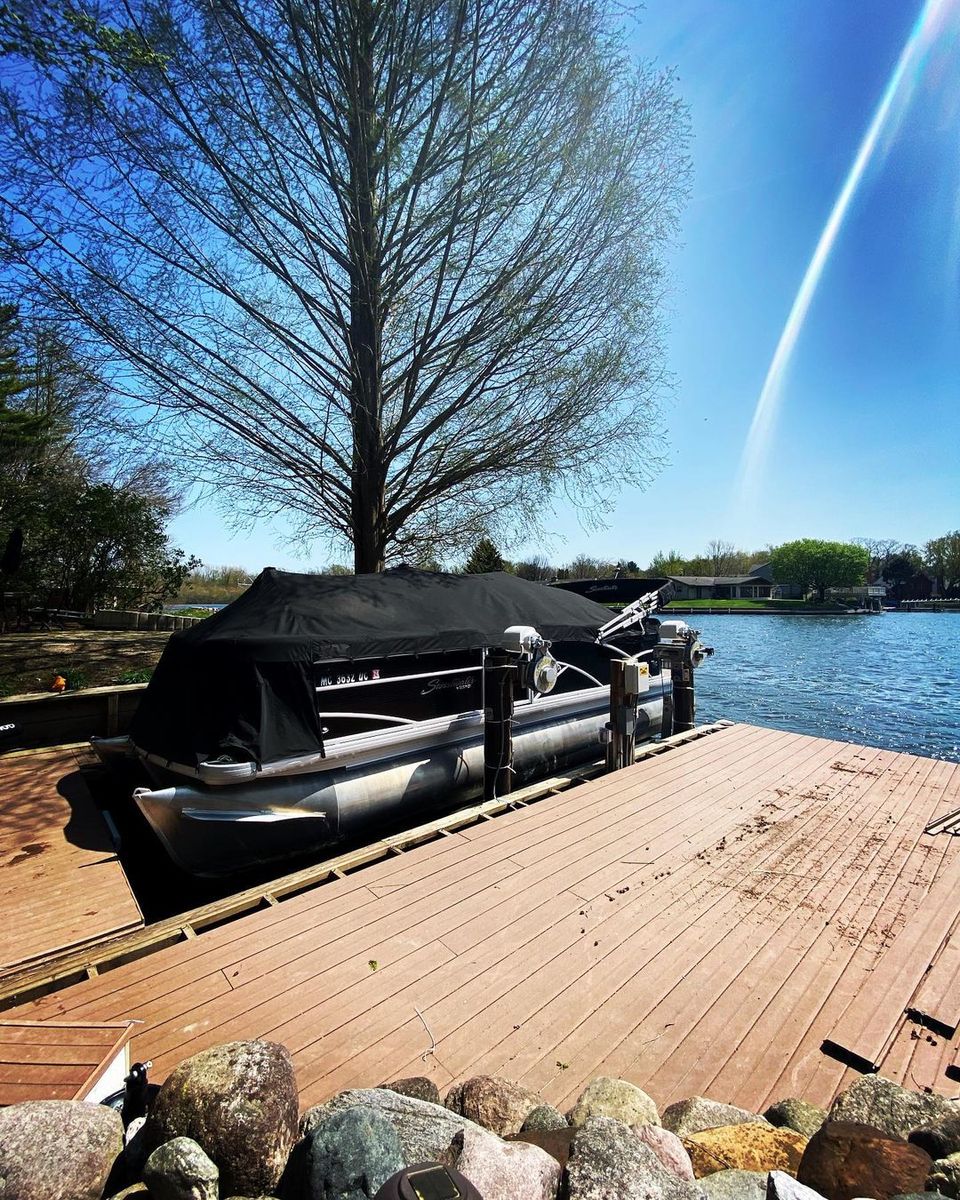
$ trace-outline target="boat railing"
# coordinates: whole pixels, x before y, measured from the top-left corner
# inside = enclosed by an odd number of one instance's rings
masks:
[[[398,725],[413,725],[419,723],[413,719],[384,714],[368,712],[351,712],[320,710],[318,714],[322,719],[351,719],[381,721]]]

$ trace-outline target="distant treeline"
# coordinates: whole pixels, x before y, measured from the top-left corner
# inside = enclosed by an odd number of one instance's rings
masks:
[[[564,563],[554,563],[542,555],[513,561],[505,559],[491,539],[485,537],[478,542],[468,560],[452,568],[469,574],[503,570],[532,581],[549,582],[557,580],[609,577],[619,572],[623,576],[732,576],[748,574],[753,567],[767,563],[792,543],[747,551],[723,540],[711,540],[702,554],[686,558],[679,550],[658,551],[645,566],[631,559],[610,560],[581,554]],[[954,530],[919,547],[892,539],[855,538],[851,544],[860,548],[863,552],[863,583],[885,582],[890,597],[895,600],[960,595],[960,530]],[[234,599],[252,582],[253,574],[240,566],[198,568],[188,576],[176,600],[182,604],[226,603]],[[319,574],[352,574],[349,567],[333,563],[320,569]],[[430,562],[418,565],[435,570],[443,569],[440,563]]]

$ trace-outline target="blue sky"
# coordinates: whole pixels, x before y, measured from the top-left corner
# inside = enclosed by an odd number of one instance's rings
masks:
[[[638,53],[676,71],[678,91],[690,108],[694,184],[671,265],[668,355],[677,386],[665,409],[670,441],[667,465],[646,492],[624,491],[604,531],[584,531],[563,508],[550,520],[555,539],[518,546],[516,556],[542,551],[561,562],[580,552],[646,563],[656,550],[674,547],[691,556],[717,537],[752,549],[797,537],[889,537],[919,544],[960,524],[960,0],[931,0],[933,38],[908,72],[888,126],[849,206],[782,380],[777,414],[748,494],[742,492],[741,460],[753,413],[775,348],[814,249],[923,5],[919,0],[649,0],[632,40]],[[194,508],[174,522],[173,540],[209,564],[275,565],[298,569],[348,557],[319,545],[304,559],[284,545],[282,527],[266,525],[234,537],[214,510]]]

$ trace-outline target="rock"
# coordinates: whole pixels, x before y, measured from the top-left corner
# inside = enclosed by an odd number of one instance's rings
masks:
[[[696,1200],[698,1194],[696,1185],[682,1181],[664,1166],[652,1149],[629,1128],[617,1120],[603,1116],[588,1117],[576,1131],[571,1148],[571,1155],[566,1167],[564,1194],[565,1200],[688,1200]]]
[[[219,1200],[219,1172],[216,1165],[195,1141],[187,1137],[177,1137],[163,1144],[151,1153],[143,1167],[143,1179],[152,1200]]]
[[[778,1129],[766,1123],[746,1122],[740,1124],[704,1130],[681,1140],[690,1155],[695,1175],[699,1179],[712,1172],[728,1169],[764,1172],[783,1169],[795,1174],[807,1142],[803,1135],[788,1129]]]
[[[151,1200],[150,1195],[146,1187],[143,1183],[136,1183],[118,1192],[114,1193],[110,1196],[110,1200]]]
[[[956,1198],[960,1196],[960,1153],[954,1153],[934,1162],[925,1183],[926,1189],[938,1191],[947,1196]]]
[[[466,1117],[473,1122],[501,1136],[519,1132],[527,1115],[535,1108],[541,1106],[541,1099],[537,1094],[506,1079],[488,1076],[477,1076],[454,1086],[447,1095],[444,1103],[447,1108]]]
[[[0,1200],[100,1200],[115,1162],[123,1147],[123,1128],[120,1114],[108,1107],[77,1101],[26,1101],[0,1110]]]
[[[338,1094],[330,1100],[305,1112],[300,1123],[301,1136],[307,1136],[328,1117],[345,1109],[358,1106],[380,1112],[390,1121],[398,1135],[405,1164],[438,1161],[448,1166],[455,1166],[456,1153],[452,1148],[453,1139],[458,1132],[474,1123],[442,1106],[423,1101],[385,1089],[351,1089]]]
[[[810,1140],[796,1172],[798,1180],[831,1200],[855,1200],[859,1197],[872,1197],[876,1200],[887,1200],[894,1195],[923,1190],[932,1164],[928,1155],[918,1147],[870,1126],[830,1119]]]
[[[547,1130],[523,1130],[519,1133],[514,1135],[508,1135],[507,1141],[518,1141],[537,1146],[556,1159],[562,1169],[569,1157],[571,1143],[576,1133],[575,1128],[565,1125],[563,1129]]]
[[[766,1123],[764,1118],[752,1112],[702,1097],[696,1096],[670,1105],[664,1112],[660,1123],[667,1129],[681,1137],[685,1137],[707,1129],[730,1126],[746,1122]]]
[[[521,1127],[521,1132],[557,1130],[569,1128],[566,1117],[550,1104],[540,1104],[528,1113]]]
[[[441,1101],[440,1093],[435,1083],[427,1077],[410,1077],[379,1085],[381,1088],[388,1089],[397,1093],[439,1105]]]
[[[625,1080],[600,1076],[594,1079],[581,1094],[576,1104],[568,1115],[569,1122],[576,1127],[582,1127],[589,1118],[596,1116],[610,1117],[627,1125],[661,1124],[659,1113],[655,1102],[637,1086]]]
[[[358,1106],[333,1114],[317,1126],[310,1135],[307,1156],[307,1197],[311,1200],[364,1200],[375,1195],[385,1181],[405,1166],[398,1136],[389,1119],[383,1114],[372,1109]]]
[[[919,1127],[910,1132],[908,1140],[924,1149],[935,1160],[945,1158],[960,1151],[960,1111],[954,1103],[954,1113],[944,1118],[934,1125]]]
[[[772,1171],[768,1174],[766,1193],[766,1200],[826,1200],[820,1193],[800,1182],[791,1175],[781,1171]]]
[[[957,1104],[936,1095],[913,1092],[879,1075],[865,1075],[849,1089],[838,1096],[829,1110],[829,1121],[864,1124],[896,1138],[907,1138],[910,1132],[921,1127],[937,1126],[957,1116]]]
[[[923,1192],[902,1194],[892,1198],[892,1200],[943,1200],[943,1193],[936,1191],[928,1191]]]
[[[555,1200],[560,1180],[560,1166],[554,1157],[535,1145],[519,1141],[506,1142],[484,1130],[472,1126],[461,1131],[456,1140],[459,1152],[456,1168],[474,1185],[485,1200]]]
[[[768,1173],[751,1171],[729,1169],[715,1172],[704,1177],[698,1184],[700,1191],[707,1200],[766,1200]]]
[[[773,1105],[763,1115],[774,1126],[794,1129],[809,1138],[823,1125],[827,1118],[827,1111],[798,1098],[787,1098]]]
[[[175,1068],[163,1084],[148,1115],[143,1135],[149,1151],[178,1136],[194,1139],[218,1166],[223,1193],[255,1195],[271,1192],[279,1180],[297,1135],[298,1096],[292,1061],[285,1047],[263,1040],[223,1044],[198,1053]]]
[[[692,1182],[695,1178],[690,1158],[680,1138],[674,1133],[658,1125],[634,1126],[634,1133],[653,1150],[663,1165],[681,1180]]]

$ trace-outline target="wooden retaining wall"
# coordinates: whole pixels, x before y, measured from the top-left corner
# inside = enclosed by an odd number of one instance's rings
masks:
[[[11,723],[18,727],[14,743],[17,748],[34,748],[86,741],[91,736],[114,736],[127,731],[146,683],[93,688],[74,692],[13,696],[0,700],[0,728]]]

